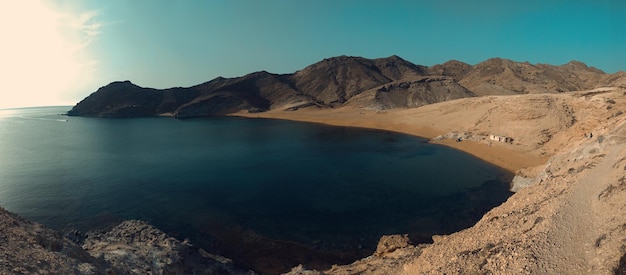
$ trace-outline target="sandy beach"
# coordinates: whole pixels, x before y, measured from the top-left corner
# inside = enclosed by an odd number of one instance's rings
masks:
[[[232,115],[244,117],[258,118],[281,119],[324,124],[337,126],[358,127],[383,130],[403,133],[430,139],[446,134],[452,131],[466,131],[464,125],[470,124],[471,116],[463,116],[467,119],[460,119],[452,120],[445,113],[432,110],[426,106],[421,108],[409,109],[395,109],[382,111],[360,108],[346,107],[335,109],[311,109],[292,111],[284,111],[276,110],[260,113],[240,112]],[[457,149],[473,155],[483,160],[513,172],[525,168],[537,166],[545,163],[548,157],[537,152],[522,144],[511,144],[495,142],[467,140],[459,142],[455,139],[444,139],[431,142]]]

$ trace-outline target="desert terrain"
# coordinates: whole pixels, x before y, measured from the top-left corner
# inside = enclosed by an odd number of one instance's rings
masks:
[[[433,236],[434,244],[413,246],[408,239],[369,257],[346,266],[336,266],[319,274],[623,274],[626,262],[624,241],[626,237],[626,217],[624,213],[626,194],[626,118],[621,110],[626,108],[626,88],[609,87],[569,93],[479,97],[438,103],[414,109],[378,111],[359,108],[346,108],[329,111],[311,110],[292,112],[269,112],[261,114],[236,114],[243,116],[255,116],[308,121],[336,125],[375,128],[406,133],[429,138],[434,142],[459,149],[515,172],[519,181],[525,182],[508,201],[490,211],[474,227],[446,236]],[[488,134],[502,135],[514,138],[512,143],[489,141]],[[290,274],[308,274],[306,268],[298,267]]]

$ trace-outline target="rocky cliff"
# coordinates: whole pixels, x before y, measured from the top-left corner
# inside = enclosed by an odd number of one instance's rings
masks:
[[[236,78],[219,78],[191,87],[160,90],[140,87],[128,81],[114,82],[99,89],[74,106],[68,115],[103,117],[140,117],[165,115],[179,118],[228,114],[244,110],[251,112],[261,112],[269,110],[295,110],[308,107],[333,108],[344,106],[357,106],[369,108],[384,109],[399,107],[411,108],[447,100],[476,96],[539,93],[555,93],[588,89],[612,85],[624,85],[624,74],[608,75],[597,69],[575,61],[558,66],[520,62],[497,58],[487,60],[474,66],[454,60],[430,67],[415,65],[397,56],[375,59],[368,59],[360,57],[339,56],[323,60],[291,74],[276,75],[263,71]]]
[[[0,274],[221,274],[255,274],[254,272],[237,269],[229,259],[208,253],[187,242],[182,242],[141,221],[126,221],[106,231],[83,234],[75,230],[65,235],[36,223],[25,220],[0,208]]]

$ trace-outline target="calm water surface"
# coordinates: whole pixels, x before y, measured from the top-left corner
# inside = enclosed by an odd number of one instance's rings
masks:
[[[143,219],[180,238],[188,238],[209,250],[236,258],[254,257],[254,255],[239,255],[236,248],[255,247],[248,240],[260,239],[295,244],[315,253],[338,255],[345,261],[372,252],[381,234],[409,233],[419,237],[452,232],[471,225],[485,212],[502,202],[510,195],[506,181],[510,175],[471,156],[448,148],[424,143],[422,139],[397,133],[275,120],[233,118],[226,117],[179,120],[169,118],[103,119],[61,116],[71,107],[48,107],[7,110],[0,110],[0,207],[59,230],[77,228],[84,231],[109,226],[125,219]]]

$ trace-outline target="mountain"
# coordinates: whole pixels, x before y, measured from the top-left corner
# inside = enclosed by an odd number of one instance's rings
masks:
[[[351,98],[347,105],[380,109],[405,108],[413,108],[434,103],[455,99],[470,97],[475,97],[474,93],[459,84],[452,78],[444,76],[425,76],[407,80],[394,81],[367,91]]]
[[[270,108],[269,96],[279,102],[296,93],[281,76],[263,72],[258,72],[246,76],[234,79],[217,78],[211,81],[195,86],[187,88],[173,88],[161,90],[140,87],[128,81],[114,82],[100,88],[95,92],[80,102],[67,114],[69,115],[103,117],[138,117],[164,115],[169,115],[177,117],[191,117],[223,114],[243,109],[251,111],[262,111]]]
[[[428,68],[428,73],[431,75],[436,75],[447,76],[451,77],[457,81],[462,80],[472,68],[472,66],[466,63],[461,62],[456,60],[451,60],[441,64],[435,65]]]
[[[426,67],[413,64],[396,56],[392,56],[388,58],[376,59],[368,59],[357,57],[340,56],[338,57],[327,59],[309,66],[293,74],[291,78],[296,88],[306,94],[318,100],[325,105],[330,106],[339,106],[354,96],[362,92],[387,83],[405,78],[425,75]]]
[[[580,62],[573,61],[564,65],[556,66],[545,64],[540,64],[534,65],[527,62],[515,62],[507,59],[493,58],[480,63],[472,67],[467,74],[458,82],[478,95],[490,95],[497,94],[501,95],[512,94],[547,93],[574,91],[596,88],[605,73],[597,69],[588,66]]]
[[[251,112],[261,112],[269,110],[296,110],[300,108],[332,108],[344,106],[351,106],[374,109],[411,108],[448,100],[474,96],[540,93],[555,93],[591,89],[598,87],[626,85],[626,77],[624,73],[609,75],[597,69],[576,61],[558,66],[514,61],[498,58],[489,59],[474,66],[455,60],[429,67],[414,64],[394,55],[386,58],[371,59],[349,56],[328,58],[290,74],[274,74],[262,71],[235,78],[218,78],[192,87],[163,89],[142,88],[128,81],[111,83],[99,89],[80,102],[69,111],[67,115],[103,117],[138,117],[166,115],[180,118],[228,114],[244,110]]]
[[[606,83],[608,87],[609,86],[626,88],[626,72],[621,71],[621,72],[616,73],[614,74],[608,75],[603,79],[602,83]]]

